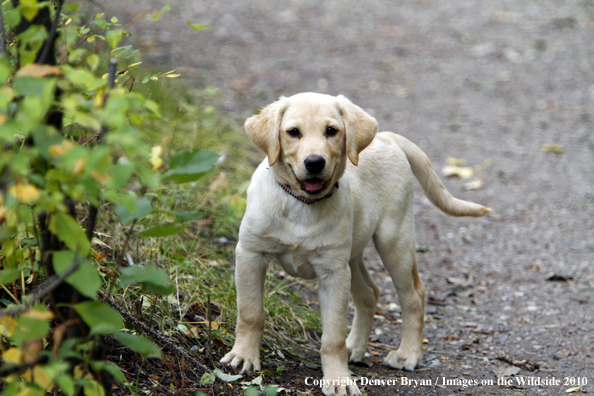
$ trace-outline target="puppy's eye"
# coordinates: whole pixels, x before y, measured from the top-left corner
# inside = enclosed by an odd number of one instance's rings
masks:
[[[287,131],[287,132],[290,136],[295,137],[299,137],[300,135],[300,133],[298,129],[296,128],[292,128]]]
[[[335,136],[338,132],[339,131],[335,128],[331,126],[328,126],[326,130],[326,135],[332,137],[330,136]]]

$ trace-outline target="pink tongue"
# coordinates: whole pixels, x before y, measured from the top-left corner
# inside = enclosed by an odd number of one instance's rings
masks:
[[[311,179],[309,180],[305,180],[304,182],[306,191],[313,192],[313,191],[317,191],[323,188],[324,182],[323,180],[317,179]]]

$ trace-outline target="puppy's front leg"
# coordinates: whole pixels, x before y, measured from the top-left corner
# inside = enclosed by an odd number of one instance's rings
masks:
[[[235,369],[241,368],[240,372],[260,371],[260,360],[259,356],[265,321],[265,312],[263,306],[263,297],[265,274],[268,263],[268,259],[263,254],[245,250],[238,244],[236,251],[236,259],[235,280],[236,284],[238,313],[236,329],[236,340],[232,350],[221,359],[221,363],[230,365]]]
[[[325,395],[360,395],[359,389],[350,376],[347,363],[346,331],[349,291],[351,276],[349,268],[345,262],[345,266],[339,269],[330,269],[318,274],[320,284],[319,291],[319,297],[323,329],[321,351],[321,357],[324,385],[322,389]]]

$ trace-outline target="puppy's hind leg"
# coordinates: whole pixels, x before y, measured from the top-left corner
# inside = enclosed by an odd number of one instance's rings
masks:
[[[366,351],[368,341],[373,324],[377,304],[379,297],[379,290],[371,277],[364,264],[363,257],[363,252],[350,260],[349,264],[351,271],[351,293],[355,307],[355,311],[352,328],[346,341],[346,345],[350,356],[349,360],[353,362],[358,362],[362,360]]]
[[[400,234],[396,232],[380,233],[373,237],[379,254],[394,283],[402,310],[403,322],[403,334],[400,346],[396,351],[391,351],[385,359],[384,364],[397,369],[412,371],[422,362],[422,350],[425,288],[418,274],[414,237],[414,228],[415,227],[399,227]],[[408,234],[401,231],[407,230]]]

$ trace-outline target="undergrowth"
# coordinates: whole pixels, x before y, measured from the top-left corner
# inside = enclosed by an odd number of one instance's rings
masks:
[[[143,303],[162,330],[170,334],[177,332],[188,346],[197,345],[202,352],[209,342],[213,350],[223,353],[232,346],[236,316],[236,296],[234,280],[234,251],[240,223],[245,210],[247,189],[251,175],[264,155],[252,144],[245,133],[220,108],[225,97],[215,89],[187,88],[183,81],[176,80],[165,87],[161,81],[139,87],[148,90],[151,98],[161,104],[163,114],[169,115],[167,120],[151,120],[153,130],[163,148],[164,156],[171,156],[181,150],[208,149],[222,154],[214,170],[196,182],[177,185],[164,185],[152,195],[153,208],[167,212],[197,212],[197,218],[183,231],[173,236],[161,238],[138,238],[135,242],[135,260],[142,264],[153,263],[167,270],[177,290],[174,295]],[[267,318],[264,342],[271,349],[285,349],[294,355],[307,345],[317,344],[321,326],[317,310],[308,303],[304,296],[311,295],[315,287],[313,283],[286,277],[277,265],[271,263],[268,271],[264,301]],[[114,218],[105,234],[114,236],[114,246],[123,246],[126,231],[120,228]],[[134,233],[168,222],[166,215],[159,218],[148,219],[136,225]],[[133,290],[125,289],[119,297],[128,307],[134,307],[139,296]],[[210,339],[207,334],[210,328]]]

